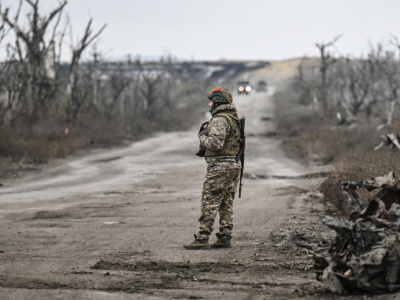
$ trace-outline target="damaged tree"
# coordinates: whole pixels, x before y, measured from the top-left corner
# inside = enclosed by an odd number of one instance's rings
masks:
[[[341,36],[340,34],[339,36],[335,37],[332,41],[326,44],[316,43],[315,46],[319,49],[320,55],[320,65],[319,69],[321,81],[320,84],[320,97],[319,101],[321,101],[322,105],[323,113],[327,113],[329,108],[328,95],[328,88],[330,84],[328,76],[328,71],[331,66],[337,61],[327,50],[329,47],[333,47],[336,42]]]
[[[69,71],[69,78],[68,82],[69,90],[69,97],[66,108],[67,122],[74,120],[77,116],[80,109],[85,100],[88,95],[88,91],[83,88],[87,85],[82,86],[80,83],[81,76],[81,72],[79,70],[79,63],[81,59],[82,54],[87,47],[99,36],[106,26],[105,24],[97,33],[93,33],[91,26],[92,22],[92,19],[90,19],[86,27],[85,32],[83,36],[80,40],[77,45],[72,51],[72,56]]]
[[[143,106],[145,112],[150,113],[154,112],[159,101],[160,97],[160,88],[162,80],[162,73],[154,72],[145,70],[140,60],[137,60],[136,63],[142,79],[143,81],[143,87],[140,88],[140,92],[144,99]]]
[[[346,181],[342,182],[343,191],[353,210],[348,220],[341,220],[326,216],[321,217],[322,222],[336,231],[337,236],[328,251],[329,258],[314,256],[317,279],[323,282],[326,288],[334,293],[355,292],[369,292],[374,293],[391,292],[400,290],[399,272],[400,268],[400,184],[391,171],[387,176],[377,177],[372,180],[360,181]],[[361,198],[357,192],[361,189],[365,189],[371,199]]]
[[[13,34],[16,42],[7,44],[7,56],[5,61],[2,65],[2,72],[0,96],[0,113],[3,125],[9,125],[18,119],[32,123],[47,115],[50,107],[55,106],[56,98],[63,92],[59,87],[64,87],[60,75],[60,59],[63,42],[67,25],[62,31],[58,30],[63,14],[63,10],[67,4],[67,0],[60,1],[55,9],[46,14],[42,13],[38,0],[20,0],[14,17],[10,16],[10,9],[0,7],[0,19],[2,23],[0,29],[0,43],[3,39],[5,30]],[[78,65],[81,59],[82,53],[94,39],[96,39],[103,30],[105,25],[96,33],[92,32],[91,26],[92,20],[89,20],[84,35],[72,52],[69,77],[69,101],[67,105],[67,119],[71,120],[75,118],[84,99],[84,94],[79,93],[78,82],[79,78]],[[26,15],[28,26],[25,28],[20,17],[25,3],[28,11]]]
[[[337,63],[338,59],[333,56],[332,52],[328,51],[331,46],[332,48],[341,36],[341,34],[328,43],[316,43],[315,45],[318,49],[320,54],[318,62],[312,59],[303,59],[298,68],[298,83],[302,91],[302,98],[305,103],[311,103],[312,107],[319,116],[324,118],[331,115],[333,106],[331,91],[334,80],[332,73],[333,66]]]
[[[391,125],[393,122],[395,110],[399,100],[400,84],[400,68],[398,60],[396,58],[396,52],[392,51],[384,50],[382,45],[378,44],[375,50],[372,48],[369,54],[370,74],[372,83],[371,84],[371,92],[373,97],[377,102],[382,104],[384,113],[381,117],[384,121],[384,123],[382,127]]]
[[[353,60],[349,58],[338,60],[333,71],[333,77],[337,79],[333,81],[332,98],[336,99],[337,105],[336,109],[338,112],[337,117],[340,124],[351,124],[352,122],[357,120],[359,114],[363,111],[369,111],[370,107],[373,103],[369,97],[369,92],[368,63],[364,60]],[[344,110],[344,116],[339,112]]]
[[[54,68],[55,62],[54,52],[56,32],[61,18],[62,12],[68,1],[61,2],[58,7],[45,16],[39,14],[39,1],[21,0],[14,18],[9,17],[9,8],[4,9],[0,8],[0,17],[9,27],[14,33],[16,40],[14,45],[8,45],[9,53],[9,57],[5,63],[8,77],[5,87],[8,96],[6,100],[8,104],[4,122],[8,124],[22,115],[26,118],[37,118],[40,113],[45,112],[49,105],[57,90],[58,84]],[[24,29],[20,24],[19,18],[23,3],[24,2],[30,6],[30,13],[27,15],[28,19],[28,28]],[[49,33],[50,24],[54,22],[49,40],[44,37]]]
[[[334,57],[328,50],[333,47],[338,38],[328,43],[319,43],[315,45],[320,53],[317,65],[315,60],[303,60],[299,67],[298,82],[303,92],[302,99],[304,103],[312,103],[318,116],[323,116],[325,121],[331,121],[330,116],[336,115],[339,124],[344,125],[360,124],[364,122],[376,123],[379,130],[383,128],[392,126],[398,118],[400,85],[400,65],[399,61],[400,51],[400,42],[394,35],[390,41],[392,46],[388,50],[381,44],[371,45],[367,58]]]

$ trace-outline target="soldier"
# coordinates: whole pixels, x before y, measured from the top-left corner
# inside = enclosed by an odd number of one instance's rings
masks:
[[[207,171],[203,187],[201,205],[201,217],[199,218],[200,228],[198,233],[194,235],[195,239],[192,243],[184,246],[187,249],[231,248],[231,243],[233,224],[233,202],[237,188],[241,165],[236,159],[240,147],[239,140],[241,138],[240,127],[240,121],[237,115],[237,111],[232,99],[231,93],[226,89],[222,87],[218,87],[209,92],[208,97],[209,101],[209,110],[212,115],[212,119],[204,124],[199,132],[200,146],[204,151],[198,156],[204,156],[207,163]],[[209,247],[209,235],[212,234],[214,222],[218,212],[220,217],[219,224],[219,233],[216,233],[218,240]]]

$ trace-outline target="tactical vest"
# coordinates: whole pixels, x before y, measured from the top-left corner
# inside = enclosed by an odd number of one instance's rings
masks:
[[[213,151],[207,148],[205,152],[205,157],[226,156],[236,156],[238,153],[240,148],[239,139],[241,139],[239,118],[231,114],[227,113],[218,113],[213,117],[223,117],[229,122],[230,126],[230,130],[227,135],[222,149],[217,151]]]

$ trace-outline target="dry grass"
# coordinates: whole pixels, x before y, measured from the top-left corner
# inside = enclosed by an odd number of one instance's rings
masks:
[[[191,127],[202,117],[202,113],[206,108],[207,103],[205,96],[201,97],[192,94],[184,97],[174,102],[174,106],[164,108],[157,112],[150,112],[135,116],[125,121],[117,120],[110,120],[104,116],[92,115],[88,112],[82,113],[74,123],[65,123],[62,116],[54,114],[32,124],[21,123],[15,124],[12,128],[0,129],[0,157],[1,167],[0,178],[8,176],[7,167],[15,169],[15,165],[19,166],[31,164],[43,164],[54,158],[64,158],[69,155],[91,148],[101,148],[117,146],[132,141],[142,139],[156,132],[163,132],[175,130],[185,130]],[[68,128],[68,134],[65,133]]]
[[[294,138],[294,142],[298,144],[298,149],[300,156],[309,159],[307,160],[319,161],[325,163],[331,163],[341,161],[344,157],[356,152],[356,156],[361,157],[365,154],[371,152],[376,145],[380,143],[380,133],[373,127],[366,125],[354,128],[344,127],[337,127],[337,126],[325,128],[318,127],[311,130],[305,130],[301,132]]]
[[[341,182],[347,180],[366,180],[378,176],[383,176],[392,170],[399,179],[400,173],[400,152],[395,149],[383,148],[375,152],[373,148],[381,142],[380,135],[391,132],[398,132],[398,128],[395,124],[392,128],[383,131],[377,131],[377,124],[367,118],[354,126],[337,126],[334,120],[319,118],[310,106],[302,105],[297,92],[293,83],[289,83],[287,87],[275,95],[276,105],[276,116],[278,124],[277,131],[278,135],[284,138],[283,146],[288,155],[307,163],[311,162],[334,165],[336,171],[327,178],[320,188],[324,196],[324,203],[327,212],[345,215],[349,214],[350,208],[342,192]]]
[[[12,131],[4,132],[3,130],[0,134],[0,157],[7,158],[13,162],[18,162],[28,164],[38,164],[47,163],[49,159],[56,158],[63,158],[70,154],[75,152],[79,147],[80,143],[79,140],[68,136],[56,136],[50,135],[47,137],[33,136],[29,137],[19,136]]]

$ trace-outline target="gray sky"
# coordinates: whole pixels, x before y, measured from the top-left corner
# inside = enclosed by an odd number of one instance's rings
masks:
[[[359,56],[367,53],[369,49],[369,42],[375,43],[381,42],[388,46],[392,34],[400,39],[400,0],[217,0],[69,0],[66,10],[73,24],[75,38],[81,36],[88,20],[92,17],[95,31],[107,22],[107,26],[96,46],[107,58],[123,58],[128,54],[157,57],[170,54],[184,60],[254,59],[267,60],[278,60],[296,57],[318,55],[318,49],[313,45],[317,42],[327,43],[340,34],[344,35],[336,42],[337,53],[343,55]],[[41,0],[44,12],[56,6],[56,0]],[[0,0],[3,6],[15,7],[17,0]]]

